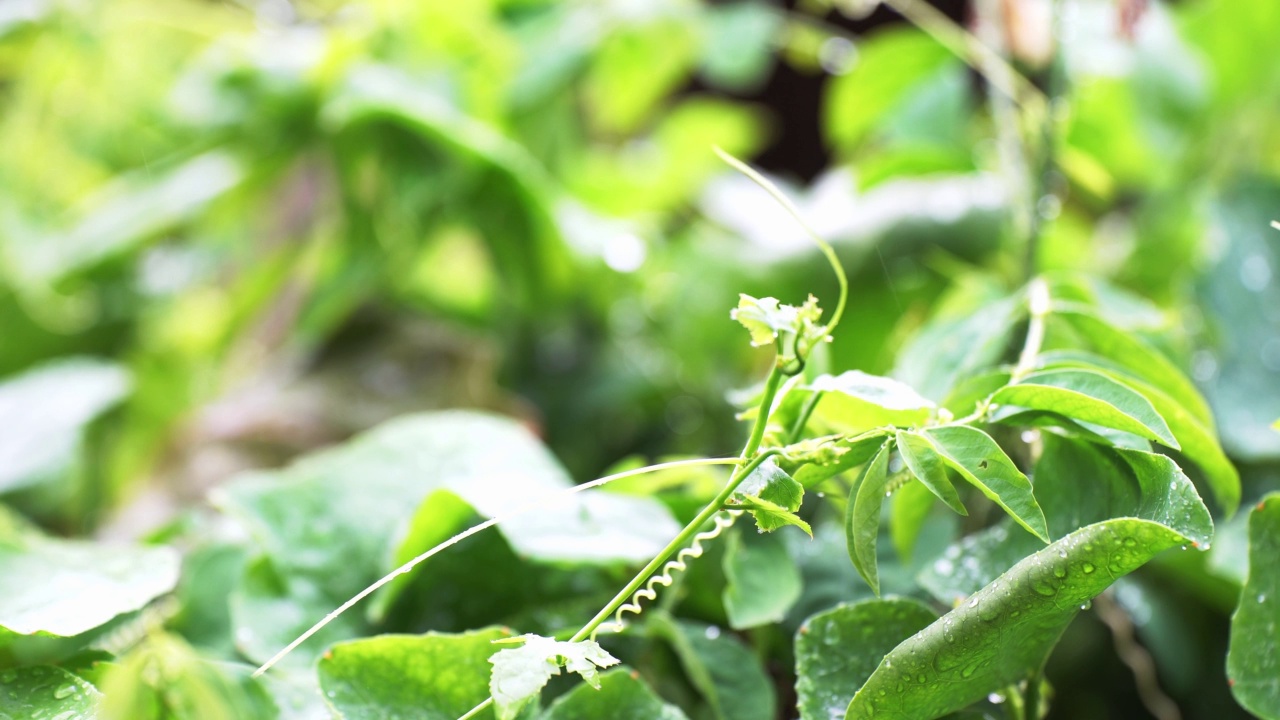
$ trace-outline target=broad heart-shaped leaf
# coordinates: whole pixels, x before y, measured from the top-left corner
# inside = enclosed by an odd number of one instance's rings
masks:
[[[1268,720],[1280,719],[1280,492],[1267,496],[1251,513],[1249,520],[1249,575],[1241,595],[1240,603],[1232,619],[1230,647],[1227,660],[1227,672],[1235,699],[1249,711]]]
[[[886,655],[905,639],[926,627],[937,619],[937,613],[919,601],[905,598],[887,598],[840,605],[807,618],[797,633],[795,642],[797,706],[802,720],[826,720],[842,717],[851,700]]]
[[[0,382],[0,426],[5,429],[0,435],[0,493],[58,478],[76,462],[82,435],[87,424],[120,401],[130,389],[129,373],[117,365],[93,359],[80,358],[55,361]]]
[[[780,535],[749,532],[740,527],[734,527],[728,534],[723,562],[726,585],[723,595],[724,606],[731,628],[743,629],[781,621],[802,593],[802,583],[800,573],[787,550],[785,542]]]
[[[836,427],[848,430],[865,430],[881,426],[892,425],[910,426],[923,422],[935,407],[934,403],[921,395],[909,385],[893,379],[851,370],[836,376],[824,375],[817,378],[806,387],[793,390],[797,397],[804,397],[818,391],[823,394],[814,412],[816,416]]]
[[[845,522],[846,537],[849,555],[854,566],[875,593],[879,595],[879,581],[877,563],[877,540],[879,535],[881,510],[888,485],[888,460],[893,445],[892,440],[886,440],[870,463],[866,466],[857,482],[853,487],[847,506]]]
[[[94,720],[98,717],[97,708],[102,696],[89,682],[63,669],[50,666],[30,666],[21,668],[0,671],[0,718],[62,720]]]
[[[959,515],[968,515],[967,510],[961,502],[958,494],[947,475],[945,462],[934,449],[932,443],[927,439],[911,432],[897,431],[896,436],[896,445],[904,462],[916,478],[931,492]]]
[[[1136,434],[1176,449],[1180,446],[1165,421],[1146,398],[1124,384],[1097,372],[1086,370],[1050,370],[1032,373],[1015,384],[1007,386],[996,392],[991,399],[996,403],[1054,412],[1072,418]]]
[[[496,651],[492,641],[511,636],[509,631],[493,628],[455,635],[432,633],[418,636],[385,635],[336,644],[327,651],[316,666],[325,700],[339,716],[348,720],[455,720],[489,697],[490,657]],[[492,710],[480,717],[493,718]]]
[[[810,526],[794,514],[803,502],[804,487],[779,467],[770,457],[764,461],[745,478],[730,498],[730,503],[751,512],[759,529],[763,532],[770,532],[786,525],[795,525],[811,535]]]
[[[217,494],[214,502],[245,521],[266,559],[250,565],[233,611],[238,647],[253,660],[263,661],[329,611],[393,568],[391,541],[433,492],[448,489],[485,517],[500,516],[541,503],[571,486],[571,480],[549,452],[517,422],[487,414],[453,411],[406,417],[389,422],[341,446],[306,457],[281,472],[252,474],[232,482]],[[598,492],[549,502],[543,509],[510,519],[498,528],[518,554],[541,560],[564,562],[608,562],[648,560],[680,530],[658,501]],[[351,632],[360,632],[358,616],[344,617]],[[405,542],[421,542],[421,538],[410,535]]]
[[[1083,306],[1060,302],[1053,305],[1049,327],[1051,337],[1057,320],[1068,326],[1098,354],[1110,360],[1165,393],[1210,431],[1214,429],[1214,421],[1208,404],[1188,377],[1163,354],[1130,332],[1123,331],[1111,325]]]
[[[1016,467],[995,441],[984,432],[973,427],[953,425],[925,429],[921,432],[947,464],[1012,516],[1014,520],[1045,542],[1049,540],[1044,515],[1033,494],[1030,482]]]
[[[39,634],[74,636],[98,627],[119,615],[141,609],[150,601],[174,588],[180,575],[178,554],[166,547],[117,546],[99,543],[48,538],[29,535],[0,536],[0,573],[5,589],[0,594],[0,627],[22,635]]]
[[[1090,601],[1118,578],[1141,566],[1158,552],[1192,541],[1188,537],[1154,521],[1126,518],[1089,525],[1025,559],[932,625],[902,643],[887,655],[847,707],[848,720],[913,720],[937,717],[962,708],[999,689],[1026,679],[1038,670],[1081,605]]]
[[[1238,507],[1240,495],[1240,480],[1237,470],[1225,454],[1214,432],[1212,424],[1207,424],[1196,414],[1157,386],[1150,384],[1130,369],[1111,363],[1105,358],[1088,353],[1072,351],[1052,351],[1041,355],[1040,362],[1043,369],[1080,368],[1118,375],[1118,379],[1142,394],[1165,421],[1181,447],[1181,452],[1201,468],[1214,497],[1229,515]]]
[[[694,622],[677,621],[661,610],[650,610],[645,615],[650,630],[669,644],[677,656],[690,682],[706,701],[712,717],[718,720],[775,720],[777,703],[773,684],[765,673],[754,653],[735,637],[717,627]]]
[[[540,720],[665,720],[688,720],[687,716],[676,706],[665,703],[641,680],[632,671],[621,668],[603,673],[599,676],[599,689],[582,683],[556,700],[541,717]]]
[[[490,692],[494,700],[498,720],[514,720],[525,706],[538,697],[542,689],[553,675],[559,675],[562,666],[571,673],[578,673],[586,683],[594,688],[599,688],[598,669],[615,665],[620,662],[604,650],[593,640],[570,642],[528,634],[517,638],[511,638],[510,642],[523,641],[523,645],[517,648],[500,650],[489,659],[493,666],[490,682]]]

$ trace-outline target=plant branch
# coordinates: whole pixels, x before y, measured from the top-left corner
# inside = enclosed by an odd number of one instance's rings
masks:
[[[668,462],[613,474],[590,482],[575,486],[553,496],[524,506],[504,515],[492,518],[457,534],[399,566],[345,602],[294,640],[255,671],[252,677],[258,677],[275,665],[313,635],[346,611],[399,576],[407,573],[426,560],[444,550],[484,530],[521,515],[544,508],[560,499],[622,479],[668,469],[702,466],[727,465],[742,465],[743,460],[738,458],[704,458]]]

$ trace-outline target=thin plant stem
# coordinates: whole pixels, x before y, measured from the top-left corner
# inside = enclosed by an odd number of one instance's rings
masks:
[[[848,291],[848,278],[832,246],[807,224],[792,201],[770,181],[750,166],[715,146],[715,151],[720,158],[753,181],[772,196],[793,218],[819,248],[828,261],[837,277],[840,292],[837,305],[826,327],[828,336],[839,323],[847,303]]]
[[[313,635],[346,611],[399,576],[407,573],[426,560],[444,550],[484,530],[521,515],[544,508],[553,503],[569,496],[619,480],[668,469],[705,466],[741,465],[744,461],[739,458],[702,458],[667,462],[614,474],[569,488],[548,498],[526,505],[511,512],[485,521],[453,536],[401,565],[349,599],[290,643],[255,671],[252,677],[258,677],[275,665]]]
[[[1044,341],[1045,333],[1045,321],[1051,309],[1051,299],[1048,284],[1044,278],[1035,278],[1028,286],[1029,325],[1025,342],[1016,365],[1011,374],[1011,383],[1019,381],[1035,369],[1036,363]]]

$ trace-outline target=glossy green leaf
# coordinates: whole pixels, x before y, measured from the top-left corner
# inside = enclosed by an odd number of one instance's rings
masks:
[[[1132,518],[1107,521],[1085,527],[1027,558],[938,621],[889,652],[849,705],[847,715],[850,720],[909,720],[937,717],[962,708],[993,692],[1026,679],[1039,668],[1081,606],[1106,589],[1116,579],[1143,565],[1156,553],[1192,541],[1188,537],[1157,523]]]
[[[845,527],[848,551],[854,566],[875,593],[879,595],[879,580],[877,562],[877,541],[879,533],[881,510],[889,480],[887,471],[892,442],[887,440],[864,470],[851,492],[846,512]]]
[[[1104,358],[1086,353],[1057,351],[1044,354],[1041,360],[1046,369],[1071,367],[1118,373],[1122,381],[1144,396],[1165,421],[1181,447],[1182,454],[1199,465],[1215,498],[1227,513],[1234,512],[1239,503],[1240,491],[1239,473],[1224,452],[1210,424],[1206,425],[1199,416],[1161,389],[1147,382],[1129,370],[1120,366],[1108,367]]]
[[[931,492],[959,515],[968,515],[967,510],[961,502],[958,494],[947,475],[946,464],[928,439],[915,433],[900,431],[896,432],[896,445],[905,463],[915,477]]]
[[[834,442],[839,453],[833,462],[823,464],[815,463],[808,463],[801,465],[792,472],[793,478],[807,488],[811,488],[824,480],[862,465],[872,458],[884,442],[885,432],[876,430],[849,438],[842,438]]]
[[[488,629],[456,635],[431,633],[419,636],[386,635],[336,644],[327,651],[316,667],[327,704],[345,720],[455,720],[489,697],[490,657],[496,651],[492,641],[510,636],[510,631]],[[493,718],[492,710],[480,717]]]
[[[1214,428],[1213,417],[1207,402],[1184,372],[1162,353],[1131,332],[1120,330],[1084,308],[1059,302],[1053,309],[1053,319],[1061,318],[1099,355],[1108,359],[1168,395],[1210,431]]]
[[[1032,373],[1017,383],[997,391],[992,397],[992,402],[1058,413],[1067,417],[1132,433],[1176,449],[1180,446],[1165,421],[1146,398],[1127,386],[1098,372],[1083,370],[1049,370]]]
[[[795,640],[797,706],[802,720],[826,720],[842,717],[851,700],[887,654],[908,637],[923,629],[938,618],[937,613],[919,601],[905,598],[887,598],[840,605],[808,618],[800,628]]]
[[[131,382],[128,373],[116,364],[85,358],[60,360],[46,364],[0,382],[0,425],[4,430],[0,435],[0,493],[58,478],[77,463],[82,437],[87,425],[117,403],[128,393]]]
[[[493,666],[489,689],[495,702],[496,714],[499,720],[514,720],[525,706],[538,697],[542,689],[553,675],[559,675],[562,667],[570,673],[576,673],[592,688],[599,688],[599,669],[616,665],[619,661],[601,648],[599,644],[592,640],[572,642],[528,634],[504,641],[500,644],[519,641],[523,643],[520,647],[500,650],[489,659]]]
[[[1280,717],[1280,494],[1273,493],[1265,498],[1251,511],[1249,519],[1249,574],[1241,594],[1239,605],[1232,619],[1230,647],[1227,659],[1227,672],[1235,698],[1244,707],[1259,717],[1274,720]]]
[[[60,668],[48,666],[32,666],[0,671],[0,717],[18,719],[94,720],[98,718],[97,708],[102,696],[95,687],[83,679]]]
[[[1032,492],[1031,484],[990,436],[980,430],[965,426],[943,426],[922,430],[922,436],[927,438],[946,463],[985,495],[1011,515],[1017,522],[1038,538],[1048,542],[1047,528],[1043,513]]]
[[[659,611],[646,613],[651,630],[672,646],[690,682],[703,697],[716,720],[775,720],[777,702],[772,684],[752,651],[735,637],[717,627],[700,623],[674,620],[670,615]]]
[[[732,530],[726,539],[723,566],[726,582],[723,598],[724,606],[731,628],[743,629],[781,621],[800,596],[802,589],[800,573],[788,552],[784,540],[778,535],[753,533],[739,527]]]
[[[119,615],[141,609],[149,602],[174,588],[179,575],[179,558],[171,548],[109,544],[21,535],[7,538],[0,536],[0,577],[4,578],[6,590],[0,594],[0,627],[24,635],[39,633],[63,636],[74,636],[100,626]]]
[[[599,676],[599,688],[594,688],[585,684],[580,684],[551,704],[540,720],[653,720],[687,720],[687,716],[676,706],[665,703],[632,671],[620,668],[603,673]]]

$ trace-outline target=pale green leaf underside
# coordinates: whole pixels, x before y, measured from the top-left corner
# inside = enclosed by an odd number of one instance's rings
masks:
[[[606,652],[594,641],[567,642],[529,634],[511,640],[524,640],[522,647],[500,650],[489,659],[493,666],[490,682],[490,690],[499,720],[512,720],[526,704],[535,699],[552,676],[560,674],[562,667],[571,673],[576,673],[592,687],[599,687],[598,669],[618,664],[618,660]]]
[[[1248,579],[1242,591],[1239,605],[1232,619],[1230,647],[1227,660],[1227,673],[1232,682],[1232,691],[1237,701],[1252,713],[1267,720],[1280,719],[1280,492],[1266,497],[1252,512],[1249,519],[1249,570]]]
[[[880,594],[877,560],[877,540],[879,532],[881,511],[888,482],[887,467],[892,445],[892,440],[885,442],[872,460],[864,469],[858,481],[852,489],[846,512],[845,526],[848,549],[853,565],[875,593]]]
[[[1127,386],[1100,373],[1086,370],[1049,370],[1033,373],[1016,384],[1000,389],[992,397],[992,402],[1058,413],[1067,417],[1135,434],[1178,450],[1179,444],[1165,421],[1146,398]]]

